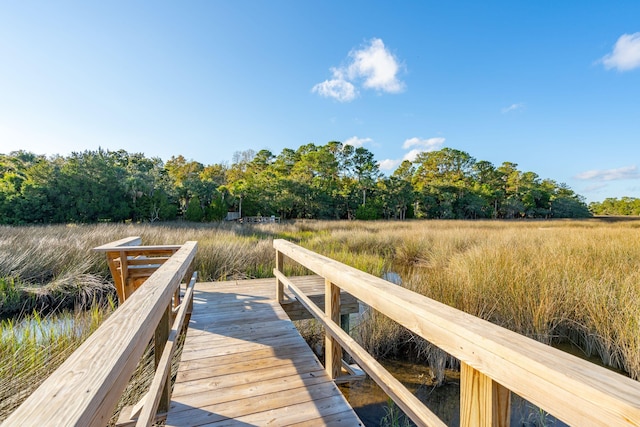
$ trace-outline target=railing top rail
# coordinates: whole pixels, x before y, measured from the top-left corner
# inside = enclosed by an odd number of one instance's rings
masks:
[[[104,246],[105,245],[93,249],[93,251],[100,252],[112,252],[120,251],[127,252],[150,251],[154,251],[171,250],[175,251],[181,248],[181,245],[143,245],[121,246]]]
[[[114,408],[127,384],[170,301],[195,256],[197,242],[189,240],[171,258],[154,272],[140,288],[133,294],[15,411],[5,420],[4,425],[37,426],[56,425],[103,426],[107,424]]]
[[[141,245],[142,241],[141,237],[137,236],[131,236],[122,239],[107,243],[92,249],[95,251],[105,251],[114,248],[118,247],[136,245]]]
[[[281,239],[276,239],[273,244],[276,250],[330,281],[365,303],[477,370],[562,420],[572,425],[640,426],[640,383],[551,347],[398,286]]]

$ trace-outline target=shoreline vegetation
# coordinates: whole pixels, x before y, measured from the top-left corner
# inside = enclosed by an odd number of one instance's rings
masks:
[[[471,221],[321,221],[309,220],[287,221],[277,224],[200,223],[178,222],[170,223],[25,226],[21,227],[0,226],[0,312],[5,319],[1,324],[0,369],[0,421],[101,323],[114,308],[115,293],[103,254],[91,252],[91,248],[126,236],[139,235],[146,244],[166,244],[197,240],[200,246],[194,263],[201,281],[271,277],[275,261],[272,240],[280,237],[379,277],[391,272],[400,276],[404,287],[547,344],[572,343],[588,356],[598,356],[605,365],[624,371],[633,379],[640,380],[640,301],[637,296],[640,279],[640,221],[587,219],[583,220]],[[373,311],[350,333],[377,358],[407,357],[430,365],[434,384],[443,384],[446,370],[458,367],[455,359]],[[309,341],[319,340],[319,329],[309,321],[302,325]],[[287,273],[306,274],[301,268],[285,262]],[[70,321],[57,321],[61,309],[71,310]],[[61,326],[47,327],[49,321]]]
[[[294,149],[286,148],[276,155],[268,150],[235,152],[232,164],[220,163],[208,165],[179,156],[173,156],[165,162],[158,158],[148,158],[142,153],[103,150],[75,152],[67,156],[46,157],[23,151],[0,155],[0,224],[18,225],[31,224],[168,221],[182,218],[195,222],[211,222],[225,219],[230,211],[234,218],[275,215],[285,219],[452,219],[583,218],[592,216],[584,198],[566,185],[540,176],[532,171],[520,171],[516,163],[506,161],[497,167],[487,161],[474,159],[469,153],[451,148],[419,153],[413,161],[405,160],[386,177],[370,150],[331,140],[326,145],[306,144]]]

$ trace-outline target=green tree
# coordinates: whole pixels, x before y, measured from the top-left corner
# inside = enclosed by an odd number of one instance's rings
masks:
[[[185,214],[185,219],[189,221],[196,222],[202,222],[204,218],[204,211],[200,204],[200,200],[198,196],[193,196],[190,200],[187,208]]]

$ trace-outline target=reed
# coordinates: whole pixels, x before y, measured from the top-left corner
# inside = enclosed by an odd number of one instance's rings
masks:
[[[68,312],[51,317],[42,317],[36,312],[17,322],[6,320],[0,322],[0,421],[10,413],[30,394],[40,385],[42,381],[62,363],[101,323],[114,310],[114,303],[110,305],[95,305],[91,310],[72,313]]]

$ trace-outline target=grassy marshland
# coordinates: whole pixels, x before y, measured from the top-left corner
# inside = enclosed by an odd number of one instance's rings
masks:
[[[89,308],[95,301],[102,308],[113,291],[108,285],[110,279],[104,256],[90,251],[92,247],[130,235],[141,235],[145,244],[163,244],[197,240],[200,245],[195,262],[202,281],[271,276],[274,260],[272,238],[285,238],[318,252],[378,276],[389,270],[400,273],[405,287],[546,343],[571,340],[589,354],[597,354],[606,364],[625,370],[633,379],[640,379],[640,301],[637,297],[640,286],[640,222],[631,221],[611,223],[594,220],[579,221],[535,221],[517,222],[483,221],[333,222],[311,221],[256,225],[221,224],[215,225],[162,224],[158,225],[109,224],[82,226],[0,227],[0,315],[16,318],[35,309],[53,313],[59,307]],[[369,320],[352,332],[369,350],[381,357],[399,355],[409,351],[432,364],[437,383],[445,366],[455,366],[456,361],[374,312]],[[2,323],[2,348],[0,366],[30,365],[22,377],[6,369],[1,371],[0,384],[9,384],[17,397],[20,384],[36,385],[49,371],[35,368],[41,359],[37,352],[41,349],[62,359],[75,347],[58,337],[51,341],[37,341],[44,333],[26,335],[38,345],[25,344],[12,330],[18,320]],[[98,315],[89,315],[89,326],[80,326],[84,333],[70,333],[78,343],[99,323]],[[4,402],[9,400],[3,396],[0,419],[4,418]],[[103,317],[108,309],[95,309]],[[56,330],[56,336],[67,334],[62,330]]]

